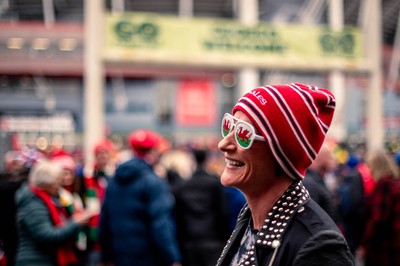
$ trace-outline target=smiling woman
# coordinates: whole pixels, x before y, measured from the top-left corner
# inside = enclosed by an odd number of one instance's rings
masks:
[[[224,153],[226,164],[220,180],[223,185],[235,187],[243,192],[247,201],[238,218],[237,225],[220,258],[217,265],[242,265],[253,264],[257,261],[259,265],[343,265],[353,265],[353,258],[346,242],[336,225],[324,210],[311,199],[308,192],[301,182],[307,169],[316,157],[324,140],[333,116],[335,105],[335,98],[328,90],[302,84],[290,84],[286,85],[268,85],[254,89],[242,97],[233,108],[232,115],[225,113],[221,125],[222,138],[217,147]]]

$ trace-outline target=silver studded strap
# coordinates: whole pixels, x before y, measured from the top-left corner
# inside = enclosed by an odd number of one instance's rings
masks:
[[[261,229],[259,231],[256,237],[256,245],[274,248],[278,245],[291,219],[294,215],[296,211],[300,211],[305,207],[301,206],[306,203],[310,198],[309,194],[301,182],[302,181],[297,181],[292,184],[281,197],[274,205],[271,210],[268,214]]]
[[[302,212],[304,209],[303,205],[309,201],[310,197],[308,192],[303,185],[301,181],[297,181],[292,183],[290,187],[285,192],[277,202],[273,206],[267,216],[262,227],[256,235],[256,246],[251,247],[242,259],[239,265],[255,265],[256,257],[256,247],[270,248],[274,249],[274,255],[270,262],[271,266],[272,265],[284,234],[288,226],[290,221],[296,212]],[[238,218],[238,222],[243,219],[248,210],[248,205],[242,211]],[[222,257],[226,254],[226,248],[232,242],[229,238],[228,243],[225,247],[217,264],[220,265]]]

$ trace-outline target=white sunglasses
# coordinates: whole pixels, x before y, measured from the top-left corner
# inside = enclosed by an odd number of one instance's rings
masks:
[[[221,133],[224,139],[235,129],[234,136],[235,134],[235,139],[237,143],[241,148],[246,149],[250,148],[254,140],[265,141],[264,137],[256,134],[254,127],[250,124],[244,121],[240,120],[229,114],[225,113],[222,120],[221,127]]]

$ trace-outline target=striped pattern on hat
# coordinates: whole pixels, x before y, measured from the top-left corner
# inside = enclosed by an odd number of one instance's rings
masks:
[[[237,102],[232,111],[233,114],[239,110],[245,113],[265,138],[273,155],[286,174],[295,180],[303,179],[306,171],[316,157],[320,149],[333,117],[335,106],[335,99],[331,92],[326,89],[318,88],[313,86],[297,83],[282,85],[268,85],[257,88],[247,93]]]

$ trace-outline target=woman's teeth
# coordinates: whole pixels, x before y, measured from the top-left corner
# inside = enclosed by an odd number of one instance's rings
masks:
[[[226,163],[233,166],[242,166],[245,164],[243,163],[238,161],[227,159],[225,159]]]

